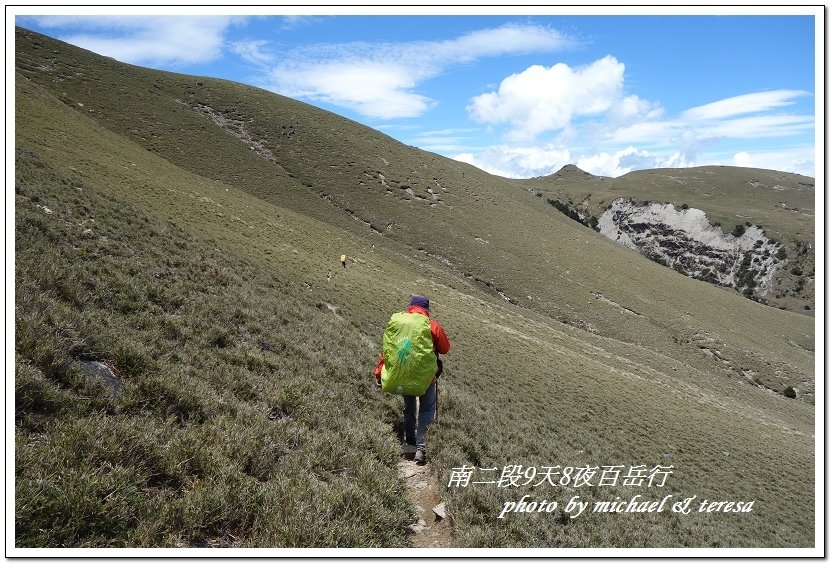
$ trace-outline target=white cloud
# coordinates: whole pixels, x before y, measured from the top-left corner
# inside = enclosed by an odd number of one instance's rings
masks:
[[[453,159],[470,164],[495,175],[511,178],[528,178],[553,174],[566,164],[573,164],[592,174],[600,176],[617,177],[636,170],[660,168],[678,168],[705,165],[728,165],[763,168],[795,173],[815,177],[815,154],[812,146],[802,146],[777,150],[755,151],[742,151],[732,154],[707,153],[690,158],[689,153],[663,146],[657,150],[646,150],[632,145],[613,151],[582,149],[578,154],[563,146],[552,145],[538,146],[518,146],[502,145],[488,148],[480,152],[465,151],[453,154]]]
[[[318,16],[302,16],[297,15],[293,16],[283,16],[281,29],[286,30],[292,30],[316,24],[323,19]]]
[[[502,81],[497,91],[476,96],[466,108],[473,120],[488,124],[506,124],[511,128],[507,138],[518,140],[530,140],[542,133],[567,127],[576,116],[601,115],[613,107],[627,109],[619,101],[623,85],[624,65],[611,56],[606,56],[585,67],[573,68],[561,62],[550,67],[535,65],[520,73],[509,76]]]
[[[475,166],[492,174],[510,178],[525,178],[548,175],[555,172],[565,165],[573,162],[573,157],[567,148],[551,146],[495,146],[475,154],[468,152],[454,155],[452,158]]]
[[[498,175],[517,178],[547,175],[572,162],[597,175],[618,176],[635,169],[710,164],[738,164],[795,172],[811,176],[815,174],[815,152],[812,145],[815,120],[811,110],[795,110],[810,92],[782,89],[744,94],[706,103],[667,117],[660,104],[625,91],[625,65],[610,55],[581,68],[561,63],[550,66],[534,65],[505,79],[468,103],[468,116],[489,127],[488,136],[503,134],[501,144],[481,151],[482,135],[462,128],[421,133],[406,142],[456,158]],[[260,70],[259,85],[293,97],[338,105],[378,120],[420,116],[438,103],[417,90],[422,83],[460,65],[491,57],[531,53],[553,52],[573,45],[572,41],[555,30],[537,25],[509,25],[476,31],[449,40],[400,43],[367,43],[321,44],[279,52],[272,41],[260,38],[228,44],[226,40],[230,27],[246,18],[169,16],[53,16],[36,18],[39,25],[54,30],[59,38],[122,61],[145,65],[202,63],[218,58],[226,48]],[[779,150],[758,150],[752,140],[791,137]],[[283,18],[282,29],[294,28],[316,21],[312,18]],[[729,149],[714,150],[730,139]]]
[[[420,115],[435,103],[425,96],[412,92],[416,79],[402,66],[395,66],[384,62],[356,61],[350,63],[325,63],[298,72],[280,68],[274,71],[272,76],[281,94],[292,97],[312,99],[350,108],[368,117],[386,119]]]
[[[225,16],[97,16],[93,17],[50,16],[36,18],[37,23],[52,30],[71,27],[83,31],[67,34],[57,34],[61,40],[123,62],[135,64],[190,64],[207,62],[221,57],[226,29],[241,18]]]
[[[616,127],[624,126],[629,124],[658,118],[662,116],[664,111],[660,104],[652,101],[645,100],[635,95],[630,95],[614,102],[609,110],[608,115],[609,122]]]
[[[736,166],[749,167],[756,167],[750,154],[744,151],[742,151],[735,154],[733,158],[734,163]]]
[[[814,120],[812,116],[785,115],[761,115],[721,121],[709,124],[705,124],[700,127],[708,136],[751,139],[756,138],[781,137],[804,133],[812,131],[814,127]]]
[[[267,40],[248,40],[246,41],[237,41],[230,44],[231,51],[239,56],[244,60],[258,66],[272,64],[275,58],[274,53],[270,50],[271,42]]]
[[[672,167],[681,167],[689,165],[682,153],[677,152],[661,153],[652,153],[646,150],[638,149],[632,146],[611,153],[602,152],[588,156],[581,157],[576,160],[576,165],[580,168],[593,174],[603,176],[617,177],[635,170]]]
[[[460,153],[465,151],[475,139],[473,134],[478,130],[470,128],[452,128],[447,129],[422,132],[406,139],[405,142],[413,145],[428,151],[444,153]]]
[[[606,131],[605,141],[615,144],[620,144],[640,142],[648,142],[665,143],[670,139],[677,136],[683,131],[684,124],[677,121],[644,121],[619,128]]]
[[[694,165],[705,152],[724,140],[743,140],[750,144],[753,140],[790,137],[812,133],[815,125],[813,116],[795,115],[760,115],[731,119],[705,121],[680,120],[666,121],[646,121],[608,132],[605,137],[605,142],[611,146],[627,143],[634,143],[664,150],[678,150],[682,156],[682,160],[690,165]]]
[[[739,151],[732,156],[731,161],[727,160],[726,164],[738,166],[776,170],[795,173],[815,178],[815,153],[812,147],[794,147],[780,150],[761,150]]]
[[[556,172],[556,166],[529,164],[526,154],[574,154],[572,163],[594,174],[616,176],[638,169],[661,167],[680,167],[710,164],[717,158],[731,164],[733,155],[716,157],[715,148],[726,141],[752,147],[761,139],[781,139],[781,149],[763,155],[783,170],[809,174],[815,169],[810,149],[798,151],[798,156],[784,157],[793,142],[809,144],[815,128],[815,119],[811,112],[793,111],[798,98],[811,95],[807,91],[783,89],[748,93],[689,108],[674,116],[668,116],[660,103],[625,92],[624,76],[625,66],[611,55],[583,67],[571,67],[562,63],[548,67],[536,65],[506,77],[493,90],[474,97],[466,108],[471,119],[489,126],[489,132],[510,143],[478,153],[467,150],[462,158],[491,172],[510,177],[528,177]],[[765,162],[750,150],[738,155],[738,161]],[[537,141],[544,148],[532,149],[523,146]]]
[[[526,178],[551,175],[567,164],[575,164],[581,169],[598,176],[618,177],[634,170],[663,167],[684,166],[688,165],[679,153],[655,154],[630,146],[614,152],[605,151],[575,155],[566,147],[553,145],[539,146],[512,146],[505,145],[489,148],[479,153],[466,152],[454,155],[454,159],[471,164],[492,174],[512,178]]]
[[[560,50],[572,45],[573,41],[555,30],[535,25],[506,24],[502,27],[475,31],[456,39],[437,42],[420,42],[410,46],[416,50],[426,49],[432,59],[440,59],[447,62],[468,62],[485,57]]]
[[[533,25],[507,25],[497,28],[476,31],[451,40],[374,44],[362,42],[339,44],[315,45],[281,54],[279,59],[274,58],[266,70],[268,87],[281,94],[329,103],[351,109],[369,117],[386,119],[416,117],[435,105],[434,101],[416,91],[417,86],[425,80],[439,75],[454,65],[466,63],[488,57],[561,49],[571,44],[570,40],[556,31]],[[249,61],[263,53],[263,45],[255,45],[254,57],[248,56]]]
[[[808,92],[796,90],[776,90],[752,93],[731,97],[688,109],[680,116],[684,119],[691,121],[714,120],[728,118],[739,115],[764,112],[774,109],[789,106],[794,104],[793,98],[809,95]]]
[[[645,112],[642,122],[634,119],[632,123],[618,128],[612,126],[613,119],[609,119],[609,128],[604,131],[604,144],[614,147],[624,143],[645,146],[658,151],[678,151],[678,161],[688,165],[695,165],[718,144],[726,140],[743,141],[750,147],[755,140],[776,138],[782,139],[782,147],[788,146],[791,142],[783,141],[787,137],[809,136],[814,132],[815,120],[812,115],[784,114],[771,113],[795,97],[805,95],[804,91],[778,90],[774,92],[762,92],[733,97],[700,106],[681,112],[677,119],[661,119],[659,112]],[[806,160],[800,159],[802,170],[814,168]],[[794,171],[790,168],[779,168],[783,170]],[[787,163],[790,167],[798,165]]]

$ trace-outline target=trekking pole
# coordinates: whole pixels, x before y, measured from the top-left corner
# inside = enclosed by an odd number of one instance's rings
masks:
[[[439,411],[438,407],[439,389],[439,385],[438,385],[440,377],[443,372],[443,363],[439,356],[437,359],[438,370],[436,375],[435,384],[436,397],[435,412],[434,422],[437,424],[439,421]]]

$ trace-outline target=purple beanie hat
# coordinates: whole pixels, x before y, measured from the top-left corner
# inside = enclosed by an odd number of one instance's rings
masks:
[[[417,306],[422,308],[428,311],[430,310],[430,303],[428,298],[424,296],[420,295],[412,295],[410,302],[410,306]]]

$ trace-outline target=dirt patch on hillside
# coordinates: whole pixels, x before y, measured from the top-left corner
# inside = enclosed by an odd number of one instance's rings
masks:
[[[416,464],[412,459],[403,459],[398,464],[399,472],[406,485],[407,493],[415,506],[418,520],[409,527],[413,531],[412,542],[414,547],[423,548],[448,548],[457,546],[451,523],[451,516],[447,512],[445,506],[438,493],[439,481],[433,473],[429,464],[421,465]]]

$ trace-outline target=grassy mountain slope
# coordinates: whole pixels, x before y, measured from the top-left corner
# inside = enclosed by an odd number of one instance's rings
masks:
[[[673,203],[677,209],[684,205],[703,210],[712,224],[719,225],[727,233],[737,225],[751,224],[761,226],[768,237],[777,240],[782,246],[787,257],[784,267],[776,277],[776,286],[769,298],[769,305],[811,315],[815,307],[815,192],[814,179],[796,174],[769,170],[722,166],[710,166],[634,171],[617,178],[605,178],[594,176],[569,165],[552,175],[528,180],[526,184],[542,197],[570,203],[587,215],[599,217],[615,199],[621,198],[644,202]]]
[[[230,546],[404,546],[411,514],[396,478],[397,447],[386,429],[395,416],[388,403],[365,387],[364,356],[347,341],[360,338],[355,329],[301,299],[293,299],[252,264],[217,252],[215,244],[194,237],[181,229],[74,176],[65,176],[25,148],[17,161],[15,448],[16,474],[16,544],[21,547]],[[124,390],[116,394],[93,378],[83,377],[82,362],[99,361],[112,366]],[[345,420],[331,416],[346,401],[363,407]]]
[[[399,399],[374,395],[369,375],[386,318],[413,292],[427,292],[453,343],[441,389],[441,422],[430,435],[434,468],[445,482],[454,466],[670,464],[675,468],[664,489],[467,486],[446,491],[462,546],[807,546],[813,544],[813,330],[809,318],[766,307],[666,270],[569,221],[519,184],[401,145],[380,134],[302,104],[240,85],[137,69],[19,30],[16,108],[16,320],[16,508],[18,545],[405,545],[407,505],[394,469],[394,431]],[[502,503],[528,495],[566,500],[574,494],[604,500],[632,493],[757,501],[753,514],[590,515],[574,521],[533,514],[497,520]],[[74,363],[90,358],[113,364],[126,390],[115,398],[91,390]],[[89,506],[71,529],[61,528],[66,490]],[[126,510],[131,527],[105,532],[114,510]],[[232,107],[245,129],[210,116]],[[796,401],[779,394],[791,384],[803,393]],[[336,260],[343,252],[353,259],[346,270]]]
[[[767,312],[695,281],[664,271],[622,252],[603,237],[572,224],[539,198],[532,198],[521,182],[508,182],[469,167],[395,142],[386,136],[316,108],[238,84],[137,69],[69,46],[70,57],[55,57],[56,44],[33,34],[21,33],[18,59],[25,76],[49,89],[67,105],[93,117],[100,124],[191,172],[218,180],[270,202],[339,226],[374,244],[376,237],[404,245],[395,248],[420,252],[515,302],[561,321],[610,337],[644,345],[684,360],[708,362],[707,370],[721,369],[725,365],[707,350],[716,350],[731,363],[735,376],[756,373],[767,386],[780,391],[807,379],[783,364],[768,368],[763,350],[770,350],[787,364],[798,365],[799,347],[782,342],[779,334],[748,334],[766,323]],[[783,314],[777,322],[798,346],[812,340],[812,323]],[[209,115],[227,115],[236,125],[219,126]],[[698,344],[713,335],[712,346]],[[637,314],[617,315],[623,309]],[[722,311],[735,311],[724,319]]]

